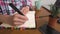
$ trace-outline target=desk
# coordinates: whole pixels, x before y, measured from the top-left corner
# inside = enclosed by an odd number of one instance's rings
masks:
[[[47,22],[49,19],[48,18],[50,17],[44,17],[42,18],[36,18],[37,28],[37,29],[31,30],[22,30],[24,31],[18,30],[0,30],[0,34],[42,34],[38,29],[40,26],[44,25],[46,21]],[[50,13],[45,10],[45,9],[41,7],[40,11],[36,11],[36,16],[39,16],[37,17],[42,16],[50,15]]]

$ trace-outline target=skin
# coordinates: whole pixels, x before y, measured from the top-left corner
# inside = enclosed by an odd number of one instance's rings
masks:
[[[28,12],[29,11],[29,7],[27,6],[25,7],[23,7],[21,11],[24,15],[24,16],[17,13],[16,12],[13,16],[5,15],[0,15],[0,21],[11,25],[16,26],[24,24],[28,19],[27,16],[25,16]]]
[[[14,13],[13,21],[14,25],[21,25],[25,23],[25,22],[29,19],[25,16],[21,15],[17,13],[15,15]],[[24,15],[26,15],[28,13],[29,9],[29,7],[27,6],[25,7],[23,7],[21,11]]]

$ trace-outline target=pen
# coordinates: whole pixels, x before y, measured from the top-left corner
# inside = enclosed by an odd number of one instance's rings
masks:
[[[24,14],[18,9],[11,3],[8,4],[16,11],[20,14],[24,16]]]
[[[24,16],[24,14],[18,9],[11,3],[8,4],[15,10],[15,11]],[[19,29],[22,30],[22,29],[23,28]],[[13,26],[12,29],[13,31]]]

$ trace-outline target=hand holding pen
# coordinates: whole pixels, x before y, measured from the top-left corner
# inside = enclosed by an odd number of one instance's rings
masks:
[[[28,14],[29,8],[28,6],[24,7],[23,7],[21,11],[16,8],[12,3],[8,4],[18,13],[14,14],[13,21],[15,25],[21,25],[25,23],[28,19],[25,15],[27,12]]]

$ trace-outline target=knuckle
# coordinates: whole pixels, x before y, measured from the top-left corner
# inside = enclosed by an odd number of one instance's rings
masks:
[[[16,18],[14,18],[13,21],[16,21]]]

